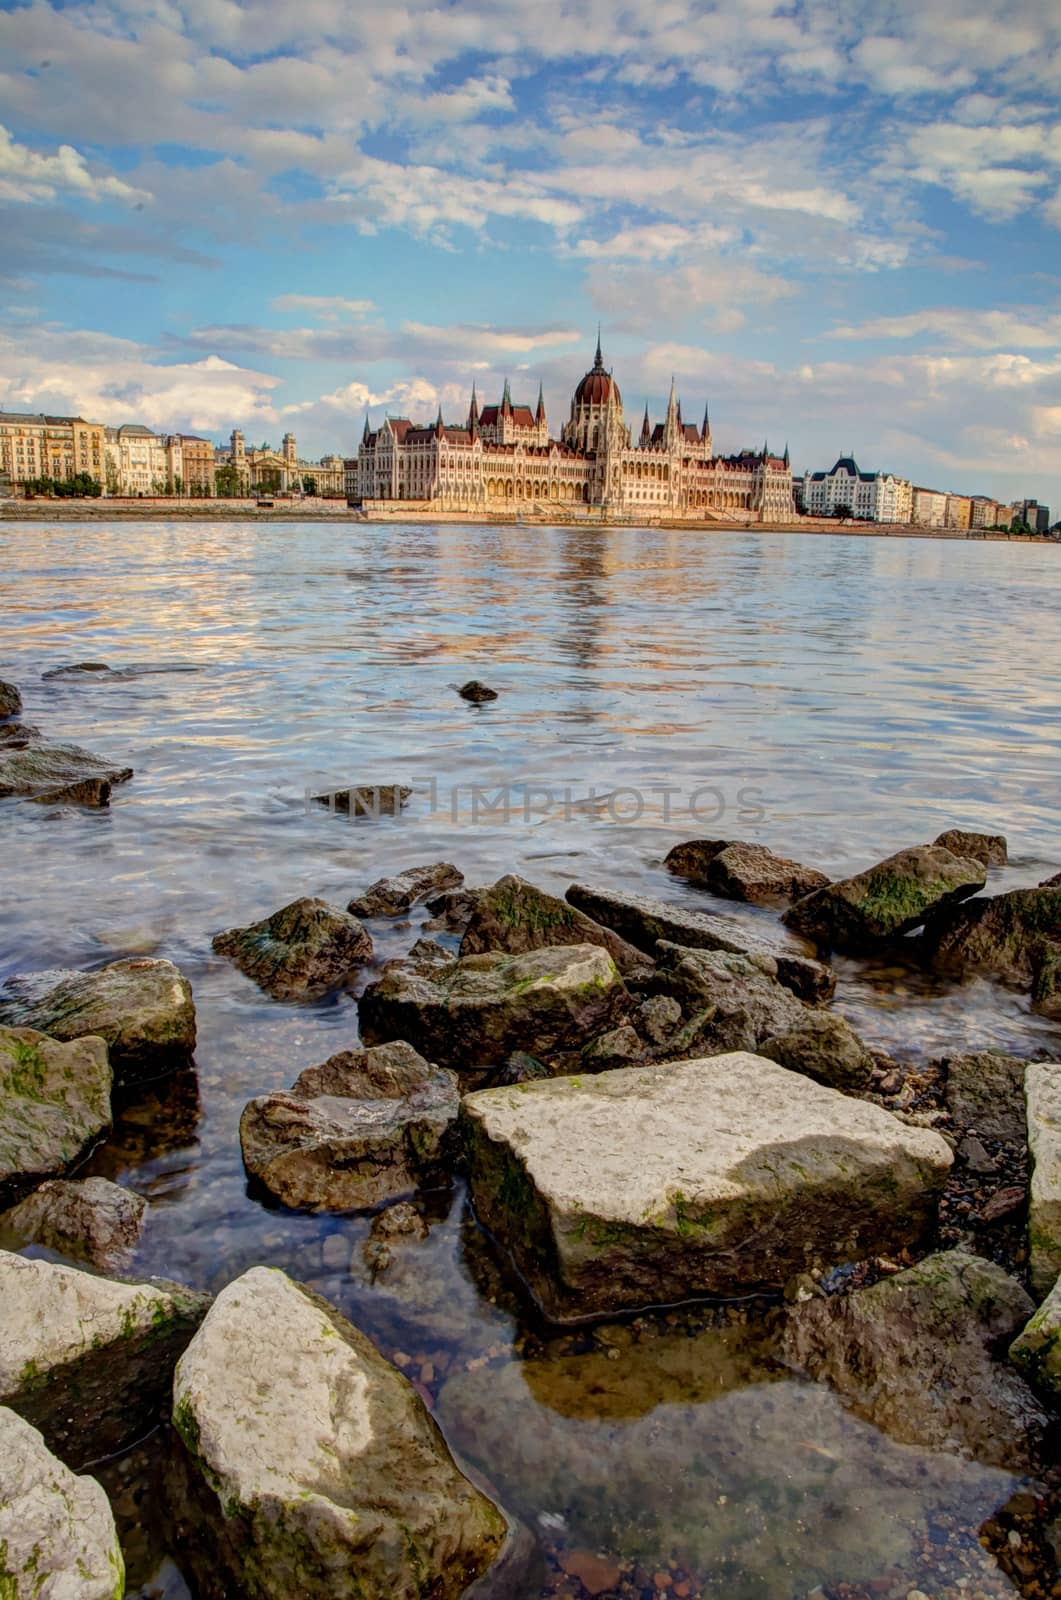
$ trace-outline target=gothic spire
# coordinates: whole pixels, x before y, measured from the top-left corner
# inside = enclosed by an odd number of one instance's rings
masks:
[[[473,385],[469,410],[468,425],[470,431],[474,431],[478,423],[479,415],[475,382],[473,379]]]
[[[536,414],[536,420],[539,424],[545,420],[545,413],[543,389],[543,385],[540,380]]]
[[[441,405],[440,403],[435,424],[435,434],[441,436],[444,430],[443,418]]]
[[[789,445],[787,441],[786,442],[783,459],[786,467],[790,467],[791,463]]]
[[[702,439],[706,440],[710,435],[709,408],[708,402],[705,400],[705,406],[702,431]]]
[[[505,414],[511,411],[512,405],[509,380],[506,375],[504,383],[502,402],[502,410]]]
[[[370,436],[369,414],[366,408],[363,433],[362,438],[362,442],[367,443]]]
[[[646,400],[640,439],[642,444],[647,444],[651,438],[651,429],[648,404]]]
[[[597,340],[595,354],[594,371],[604,371],[601,344],[601,326],[598,322]]]

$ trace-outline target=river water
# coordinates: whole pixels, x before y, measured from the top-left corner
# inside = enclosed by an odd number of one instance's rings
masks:
[[[954,825],[1006,832],[1012,858],[992,887],[1034,884],[1061,865],[1056,803],[1061,766],[1061,551],[1022,544],[655,530],[121,523],[115,526],[0,525],[0,674],[22,685],[25,720],[135,767],[106,812],[56,814],[6,800],[0,975],[150,953],[174,959],[194,984],[200,1034],[195,1071],[153,1086],[119,1106],[115,1132],[89,1166],[147,1195],[152,1211],[133,1268],[215,1290],[259,1260],[282,1266],[335,1302],[419,1383],[455,1448],[541,1536],[553,1559],[547,1593],[577,1596],[592,1555],[629,1595],[655,1591],[754,1600],[841,1594],[1005,1595],[1016,1592],[977,1541],[977,1528],[1017,1487],[1007,1474],[895,1443],[852,1416],[826,1390],[793,1381],[773,1361],[768,1318],[717,1308],[559,1337],[540,1327],[476,1229],[461,1189],[429,1197],[432,1231],[376,1275],[364,1252],[368,1218],[305,1218],[248,1198],[236,1134],[242,1104],[357,1040],[356,988],[315,1004],[276,1004],[211,950],[211,935],[310,894],[341,904],[380,875],[444,857],[477,884],[514,870],[560,893],[573,880],[635,889],[761,921],[771,914],[713,902],[663,872],[661,858],[678,839],[708,835],[754,838],[839,876]],[[870,1042],[909,1060],[990,1044],[1027,1053],[1061,1048],[1061,1030],[1029,1014],[1026,999],[986,983],[944,984],[902,968],[840,962],[837,1005]],[[154,1499],[151,1447],[104,1470],[126,1534],[131,1594],[184,1596]],[[353,821],[306,802],[307,790],[399,781],[415,791],[401,818]],[[370,925],[380,961],[411,946],[425,913]],[[116,672],[45,681],[47,669],[92,659]],[[499,691],[496,702],[470,706],[455,689],[476,676]]]

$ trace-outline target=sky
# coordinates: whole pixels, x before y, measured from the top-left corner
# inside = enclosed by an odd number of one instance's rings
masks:
[[[482,404],[497,400],[507,375],[515,400],[533,403],[542,381],[552,432],[559,433],[576,381],[591,363],[597,327],[636,435],[644,406],[661,416],[673,375],[687,422],[710,412],[716,451],[790,443],[794,469],[821,469],[851,451],[864,470],[892,470],[930,487],[1061,504],[1061,4],[1048,0],[500,0],[487,5],[419,0],[24,0],[0,0],[0,409],[64,412],[222,438],[238,425],[253,444],[295,433],[301,455],[354,454],[366,413],[463,420],[473,380]]]

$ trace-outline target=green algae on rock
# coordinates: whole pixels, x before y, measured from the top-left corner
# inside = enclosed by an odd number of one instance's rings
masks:
[[[461,1117],[477,1216],[505,1248],[551,1320],[568,1321],[704,1296],[728,1296],[780,1289],[794,1273],[818,1265],[834,1265],[918,1240],[926,1228],[953,1157],[939,1134],[906,1125],[875,1105],[838,1093],[756,1055],[737,1053],[480,1091],[464,1097]]]
[[[1056,1401],[1061,1395],[1061,1279],[1060,1277],[1009,1348],[1010,1358],[1027,1379],[1040,1389],[1049,1392]]]
[[[102,1278],[74,1268],[0,1251],[0,1400],[41,1430],[50,1446],[66,1463],[76,1467],[126,1447],[157,1425],[175,1363],[204,1314],[209,1297],[163,1281],[135,1283]]]
[[[91,1035],[104,1039],[117,1086],[146,1081],[188,1063],[194,1050],[196,1037],[195,1010],[190,983],[170,961],[161,959],[131,958],[88,972],[58,969],[12,976],[0,990],[0,1024],[37,1029],[63,1042]]]
[[[0,1026],[0,1205],[12,1205],[40,1181],[69,1171],[110,1128],[112,1075],[105,1042],[99,1037],[86,1037],[63,1043],[31,1028]]]
[[[935,909],[976,894],[986,883],[986,870],[980,861],[956,856],[940,845],[906,848],[859,874],[830,884],[795,903],[784,915],[785,925],[825,946],[852,953],[868,952],[921,926]]]
[[[356,917],[318,898],[302,897],[257,923],[220,932],[212,940],[214,952],[225,956],[272,997],[285,1000],[314,997],[339,984],[353,969],[372,959],[373,949],[371,938]]]
[[[1032,1063],[1026,1068],[1025,1083],[1028,1146],[1032,1167],[1030,1184],[1028,1224],[1030,1253],[1030,1281],[1034,1293],[1041,1298],[1049,1293],[1061,1273],[1061,1065]]]
[[[49,1451],[40,1432],[11,1410],[0,1405],[0,1596],[5,1600],[121,1600],[125,1592],[125,1566],[107,1493],[93,1477],[76,1475]]]
[[[456,1600],[491,1568],[506,1548],[510,1528],[503,1513],[463,1476],[413,1386],[383,1359],[365,1336],[333,1308],[274,1268],[256,1267],[224,1288],[176,1369],[172,1418],[179,1441],[172,1464],[170,1495],[179,1522],[188,1531],[182,1547],[203,1600],[219,1600],[237,1590],[249,1600],[288,1600],[299,1594],[326,1600]]]
[[[598,945],[610,954],[620,972],[625,974],[649,968],[652,960],[610,929],[606,928],[562,899],[552,895],[513,873],[476,892],[475,905],[460,944],[460,956],[496,951],[518,954],[545,947],[584,944]]]
[[[975,900],[966,905],[949,909],[930,920],[925,933],[926,950],[934,965],[941,971],[990,975],[1032,991],[1033,1008],[1047,1016],[1061,1018],[1061,887],[1038,887]]]

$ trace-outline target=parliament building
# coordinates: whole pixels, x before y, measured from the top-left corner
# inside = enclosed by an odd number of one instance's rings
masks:
[[[550,513],[592,507],[603,515],[704,520],[789,521],[794,515],[792,474],[788,450],[778,457],[767,448],[722,458],[714,454],[707,409],[701,426],[684,422],[672,382],[665,421],[652,425],[647,408],[636,444],[625,422],[620,389],[604,364],[599,339],[594,364],[577,385],[560,439],[550,437],[541,389],[535,409],[513,403],[507,381],[500,404],[479,408],[474,385],[467,420],[460,426],[445,424],[440,411],[434,425],[415,425],[407,419],[389,417],[373,432],[366,420],[357,460],[357,492],[366,509],[400,500],[438,511]]]

